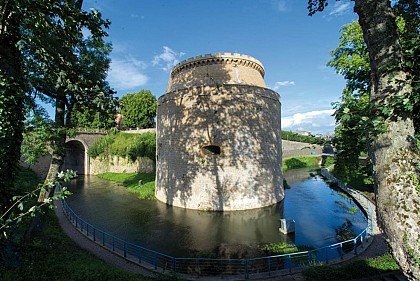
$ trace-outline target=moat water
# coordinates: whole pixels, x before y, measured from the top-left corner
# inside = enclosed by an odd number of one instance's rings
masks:
[[[210,252],[222,245],[257,245],[268,243],[288,242],[298,245],[308,245],[317,248],[338,242],[337,232],[345,226],[357,235],[368,225],[363,214],[353,201],[337,190],[333,189],[319,176],[311,177],[309,170],[293,170],[283,173],[289,187],[285,192],[285,200],[273,206],[254,210],[229,212],[209,212],[183,209],[169,206],[156,200],[141,200],[121,186],[115,183],[103,180],[94,176],[79,177],[68,187],[73,194],[67,198],[70,207],[85,220],[100,229],[130,242],[174,256],[183,257],[194,255],[198,252]],[[296,223],[296,234],[283,235],[278,231],[280,218],[294,219]]]

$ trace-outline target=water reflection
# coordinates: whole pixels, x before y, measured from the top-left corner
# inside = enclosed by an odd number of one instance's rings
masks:
[[[292,242],[301,245],[309,245],[320,247],[336,242],[336,230],[348,220],[352,222],[354,231],[358,233],[367,225],[360,210],[353,214],[345,211],[356,205],[351,201],[345,199],[336,191],[332,189],[319,177],[310,178],[308,171],[300,170],[299,175],[296,171],[284,173],[291,188],[286,191],[286,199],[274,206],[253,210],[229,212],[209,212],[194,210],[188,210],[167,205],[155,200],[139,200],[132,194],[127,192],[124,187],[92,176],[80,177],[69,187],[74,194],[68,198],[68,203],[76,213],[95,226],[116,236],[136,244],[146,246],[164,253],[177,256],[188,256],[200,251],[212,252],[220,245],[255,245],[263,243]],[[296,220],[296,235],[283,235],[278,230],[280,218],[292,219]],[[348,208],[338,208],[335,202],[344,201]]]

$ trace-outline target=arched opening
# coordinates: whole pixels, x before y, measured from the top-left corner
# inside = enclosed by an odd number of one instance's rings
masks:
[[[85,148],[82,142],[75,140],[71,140],[65,144],[65,151],[66,149],[63,170],[67,170],[68,169],[73,170],[77,172],[77,174],[86,174],[85,163],[85,152],[86,154]]]

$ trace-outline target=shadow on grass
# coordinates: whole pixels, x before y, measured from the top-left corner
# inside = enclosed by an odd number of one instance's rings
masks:
[[[122,182],[123,185],[128,187],[129,186],[137,185],[142,184],[140,185],[145,184],[149,182],[153,182],[155,179],[155,174],[153,173],[138,173],[134,174],[133,174],[128,177],[123,181]]]
[[[307,167],[307,164],[305,162],[298,160],[300,159],[294,158],[289,158],[291,159],[287,159],[283,160],[288,169],[294,169],[303,168]]]
[[[317,265],[306,268],[301,272],[306,280],[349,280],[384,274],[399,270],[398,266],[390,253],[385,253],[384,255],[363,260],[356,260],[340,266]]]

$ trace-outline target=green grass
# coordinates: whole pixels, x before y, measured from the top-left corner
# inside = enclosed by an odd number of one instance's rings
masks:
[[[349,208],[347,211],[348,214],[356,214],[358,209],[356,206],[352,206],[354,207]]]
[[[327,157],[325,165],[324,165],[326,168],[334,164],[335,160],[334,162],[334,157]]]
[[[293,156],[295,157],[284,158],[282,161],[282,165],[283,171],[286,171],[290,169],[309,168],[314,167],[318,167],[321,159],[321,157],[307,156]]]
[[[294,253],[298,252],[303,251],[313,250],[314,248],[309,246],[290,244],[285,242],[282,242],[278,243],[271,243],[265,244],[259,247],[263,250],[269,255],[285,254]]]
[[[302,271],[305,280],[314,280],[312,281],[321,280],[348,280],[367,277],[391,271],[399,270],[399,268],[391,254],[387,253],[387,254],[373,258],[368,259],[364,260],[359,260],[353,261],[347,264],[339,266],[334,266],[322,265],[312,266],[307,268]]]
[[[126,187],[128,191],[137,194],[140,199],[154,199],[155,189],[155,173],[112,173],[108,172],[108,173],[99,174],[97,176],[103,179],[119,183]]]
[[[85,281],[94,280],[153,280],[153,279],[130,273],[124,271],[110,266],[89,253],[81,249],[63,233],[53,212],[50,209],[45,215],[45,224],[42,232],[37,235],[33,240],[22,245],[22,254],[20,267],[14,268],[1,268],[0,279],[4,281],[35,280],[81,280]]]

